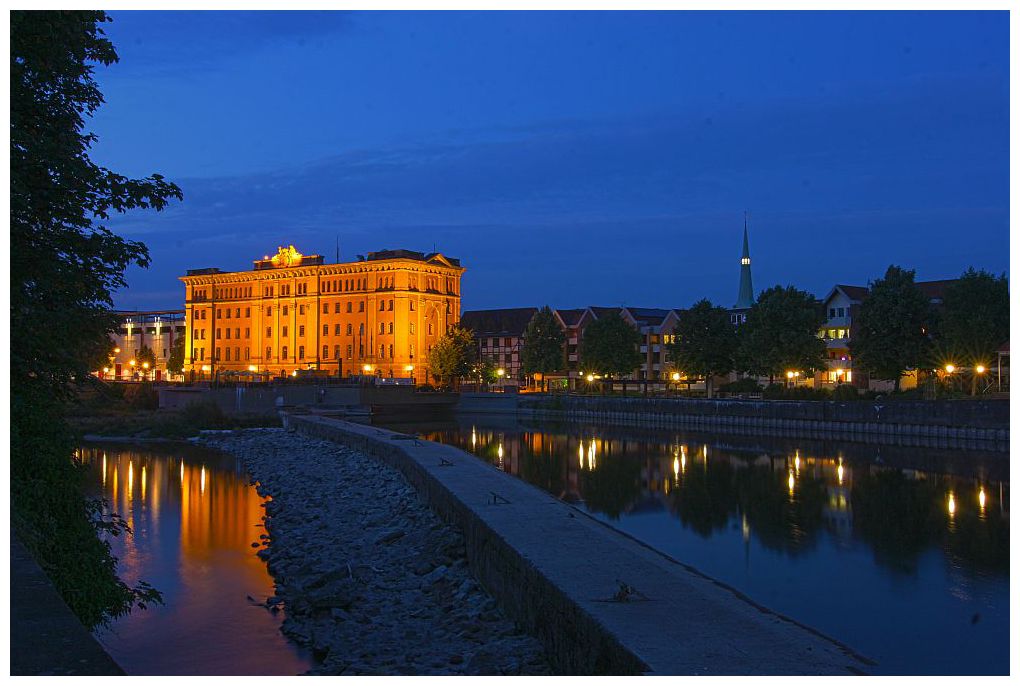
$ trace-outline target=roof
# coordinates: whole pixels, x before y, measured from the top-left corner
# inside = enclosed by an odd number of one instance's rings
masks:
[[[670,310],[658,308],[649,308],[627,307],[625,309],[638,324],[644,326],[657,326],[662,324],[665,319],[669,316]]]
[[[930,299],[935,300],[935,299],[942,300],[944,297],[946,287],[958,281],[958,279],[950,279],[948,280],[938,280],[932,281],[916,282],[917,287]]]
[[[447,263],[451,266],[460,267],[460,262],[459,258],[453,258],[437,252],[427,253],[403,249],[384,249],[379,251],[371,252],[367,254],[367,261],[373,261],[395,259],[400,258],[426,262],[443,262]]]
[[[476,335],[499,335],[522,336],[532,318],[539,310],[535,307],[466,311],[462,314],[460,324],[464,328],[472,330]]]
[[[839,284],[835,287],[840,290],[852,300],[860,302],[866,297],[869,292],[869,288],[865,286],[847,285]]]
[[[618,314],[622,308],[620,307],[611,307],[589,306],[587,309],[591,311],[596,318],[607,315],[607,314],[616,313]]]
[[[585,308],[579,308],[575,309],[558,309],[553,311],[560,319],[564,326],[571,327],[577,326],[585,312]]]

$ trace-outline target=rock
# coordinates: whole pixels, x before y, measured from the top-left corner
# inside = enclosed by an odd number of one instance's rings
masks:
[[[448,570],[447,566],[443,565],[434,569],[423,577],[428,584],[433,584],[443,578]]]
[[[464,663],[464,657],[459,654],[453,654],[449,659],[449,663],[454,665],[458,665]]]
[[[435,568],[432,562],[428,561],[423,561],[418,564],[414,569],[414,573],[419,576],[422,576],[427,574]]]

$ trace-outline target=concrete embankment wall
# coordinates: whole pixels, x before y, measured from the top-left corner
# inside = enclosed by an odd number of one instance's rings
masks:
[[[449,410],[455,402],[455,395],[446,393],[423,393],[410,386],[339,385],[334,384],[253,384],[220,387],[200,386],[169,386],[158,388],[160,409],[181,409],[194,402],[214,401],[226,414],[274,414],[281,406],[288,407],[300,406],[324,408],[371,408],[373,414],[384,415],[396,412],[440,413]]]
[[[477,413],[514,413],[517,417],[650,427],[740,433],[760,433],[907,445],[995,450],[1009,450],[1009,400],[982,401],[874,402],[716,400],[539,395],[488,397],[483,394],[464,394],[457,411]]]
[[[567,674],[841,674],[865,672],[868,662],[847,647],[756,604],[739,593],[589,517],[580,510],[457,449],[389,431],[324,417],[283,413],[286,428],[365,450],[400,471],[438,515],[464,532],[469,564],[476,577],[514,619],[545,644],[548,656],[557,670]]]

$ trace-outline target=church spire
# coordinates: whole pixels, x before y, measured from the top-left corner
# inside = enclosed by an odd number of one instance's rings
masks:
[[[733,308],[738,309],[750,308],[754,301],[754,297],[751,273],[751,262],[749,250],[747,219],[747,214],[745,210],[744,221],[743,248],[741,260],[740,282],[737,301]]]

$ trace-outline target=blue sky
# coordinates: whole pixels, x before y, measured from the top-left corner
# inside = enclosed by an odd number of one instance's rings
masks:
[[[149,245],[154,265],[129,271],[130,288],[116,295],[118,307],[143,309],[182,306],[183,288],[176,278],[189,268],[249,269],[252,260],[286,243],[333,258],[338,234],[344,259],[382,248],[434,249],[464,260],[463,308],[607,305],[685,307],[704,296],[727,307],[736,299],[743,211],[749,210],[755,288],[789,283],[822,295],[836,282],[865,284],[893,263],[917,270],[919,279],[951,278],[969,266],[1008,271],[1009,149],[1008,13],[1004,12],[137,12],[115,11],[106,27],[122,62],[96,72],[107,102],[89,125],[100,137],[92,157],[102,165],[131,176],[160,172],[181,185],[186,199],[162,213],[136,212],[114,219],[112,229]]]

